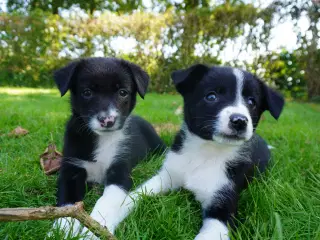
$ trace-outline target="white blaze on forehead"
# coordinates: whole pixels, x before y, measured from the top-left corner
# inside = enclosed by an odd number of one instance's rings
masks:
[[[100,111],[98,115],[102,117],[107,117],[112,116],[117,117],[119,115],[118,111],[114,106],[110,106],[107,111]]]
[[[232,71],[236,79],[236,97],[234,102],[222,109],[218,116],[218,120],[216,123],[216,128],[219,133],[227,134],[228,135],[232,135],[234,131],[230,128],[229,124],[230,120],[230,116],[233,114],[239,114],[243,115],[248,119],[248,123],[246,132],[243,137],[247,140],[251,138],[253,133],[253,129],[252,120],[248,109],[243,98],[242,94],[244,82],[244,72],[239,69],[234,68]],[[214,140],[218,141],[219,142],[226,142],[222,140],[224,139],[213,135]],[[241,141],[238,142],[234,141],[232,142],[236,144],[241,144]]]
[[[119,115],[117,109],[114,107],[110,107],[108,110],[108,116],[112,116],[117,117]]]
[[[244,75],[242,71],[238,69],[234,68],[233,71],[234,76],[235,74],[237,86],[236,100],[237,104],[238,104],[242,102],[242,93],[244,81]]]

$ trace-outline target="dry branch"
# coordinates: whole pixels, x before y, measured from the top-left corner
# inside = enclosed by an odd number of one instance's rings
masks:
[[[59,207],[55,207],[47,206],[49,207],[29,208],[4,208],[0,209],[0,221],[17,221],[36,220],[53,219],[65,217],[70,217],[75,218],[81,222],[85,226],[93,233],[97,236],[103,239],[116,240],[116,239],[106,228],[102,226],[85,212],[82,201],[70,206]]]

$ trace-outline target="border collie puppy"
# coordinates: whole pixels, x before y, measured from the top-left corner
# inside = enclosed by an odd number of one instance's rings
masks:
[[[119,208],[132,184],[130,176],[132,168],[150,152],[160,149],[164,150],[165,146],[150,123],[139,117],[130,115],[136,103],[136,93],[144,98],[150,77],[139,66],[121,59],[111,58],[88,58],[73,62],[55,72],[54,78],[62,97],[69,89],[71,93],[71,108],[72,114],[66,126],[64,141],[63,159],[58,180],[57,205],[61,206],[71,204],[83,200],[85,195],[87,182],[103,184],[105,186],[103,194],[97,202],[92,212],[91,216],[101,224],[113,232],[118,222],[114,222],[118,213]],[[80,230],[78,221],[72,223],[66,217],[55,222],[55,227],[62,227],[66,231],[73,231],[74,235]]]
[[[135,201],[141,193],[150,194],[158,194],[177,189],[182,187],[191,191],[202,205],[203,213],[203,225],[195,240],[212,240],[229,239],[227,226],[234,227],[234,218],[236,214],[239,195],[253,177],[256,167],[261,173],[265,170],[270,158],[270,154],[267,143],[259,136],[254,133],[262,113],[268,109],[275,119],[279,119],[285,100],[277,93],[253,75],[248,72],[229,67],[209,67],[201,64],[197,64],[187,69],[172,72],[172,78],[177,90],[182,96],[184,100],[184,123],[176,137],[159,173],[143,184],[135,191],[129,195],[122,207],[126,212],[122,217],[124,218],[132,209]]]

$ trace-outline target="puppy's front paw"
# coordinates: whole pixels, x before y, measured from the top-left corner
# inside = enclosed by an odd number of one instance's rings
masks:
[[[114,234],[115,229],[115,225],[110,221],[107,221],[108,217],[108,215],[112,215],[110,213],[106,212],[102,216],[100,212],[98,212],[99,214],[95,211],[93,211],[91,215],[91,217],[103,226],[106,227],[111,234]],[[85,227],[84,227],[82,231],[81,235],[84,236],[86,240],[99,240],[99,238],[94,235],[90,230]]]
[[[99,198],[94,207],[91,214],[91,217],[98,222],[103,226],[107,228],[111,234],[114,234],[116,228],[118,224],[122,221],[124,217],[127,212],[127,203],[124,203],[125,200],[127,195],[126,191],[115,185],[108,185],[104,190],[103,195]],[[126,207],[122,207],[123,204],[125,204]]]
[[[95,236],[92,232],[85,227],[84,227],[82,231],[81,236],[84,238],[82,239],[89,240],[100,240],[99,238]]]
[[[54,221],[54,222],[53,226],[51,230],[47,235],[48,237],[52,237],[53,236],[55,231],[59,231],[64,233],[65,236],[69,236],[73,237],[77,236],[80,232],[81,228],[81,225],[79,221],[70,217],[65,217],[67,218],[60,218]]]
[[[230,239],[228,235],[228,229],[226,225],[218,220],[214,219],[206,219],[205,221],[204,219],[203,225],[199,233],[195,238],[195,240],[228,240]]]
[[[96,237],[90,230],[85,227],[84,227],[82,232],[81,235],[82,236],[83,236],[85,240],[100,240],[100,238]]]
[[[224,233],[217,232],[215,233],[206,234],[200,233],[195,237],[195,240],[230,240],[230,239],[227,234],[226,236]]]
[[[117,213],[119,212],[115,211],[113,210],[115,209],[98,209],[96,208],[92,210],[91,217],[103,226],[106,227],[111,234],[114,234],[116,226]],[[84,229],[84,231],[88,231],[88,229]]]

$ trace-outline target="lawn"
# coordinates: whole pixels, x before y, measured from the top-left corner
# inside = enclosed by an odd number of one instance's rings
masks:
[[[239,207],[239,228],[234,234],[234,239],[320,239],[320,105],[304,103],[288,102],[278,123],[267,112],[257,131],[273,146],[273,159],[268,171],[262,178],[253,182],[241,197]],[[61,98],[56,90],[16,89],[0,88],[0,208],[11,207],[35,207],[55,204],[56,175],[47,177],[40,168],[39,156],[50,142],[54,142],[61,151],[65,120],[69,116],[68,97]],[[145,198],[134,211],[119,227],[116,232],[117,238],[126,240],[141,239],[164,239],[184,240],[193,239],[201,226],[201,215],[200,206],[194,200],[191,194],[183,190],[165,195]],[[144,101],[139,101],[135,112],[157,126],[164,141],[168,144],[172,142],[176,127],[181,123],[181,116],[174,113],[181,103],[180,97],[171,95],[148,94]],[[53,223],[50,221],[30,221],[15,223],[0,223],[0,239],[12,240],[21,239],[43,239]],[[152,158],[138,166],[132,174],[136,185],[146,180],[154,174],[161,165],[163,158]],[[101,187],[97,187],[88,193],[85,199],[86,210],[90,211],[101,192]],[[27,135],[19,138],[8,137],[6,133],[20,125],[31,132]]]

